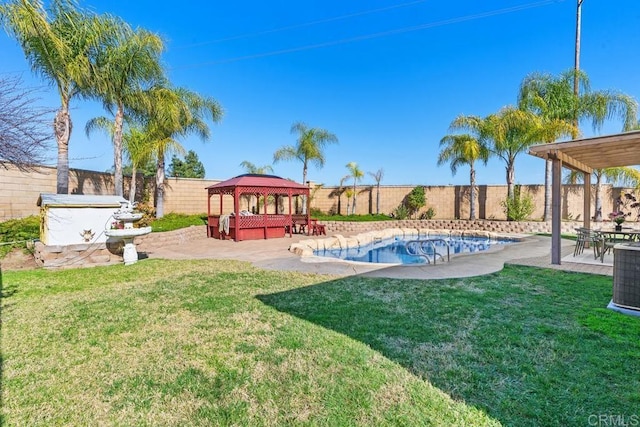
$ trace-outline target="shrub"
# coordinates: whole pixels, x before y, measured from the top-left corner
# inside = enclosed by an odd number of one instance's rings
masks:
[[[11,220],[0,223],[0,242],[3,243],[0,247],[0,257],[3,257],[14,248],[27,248],[27,243],[40,238],[40,217],[35,215],[24,218]]]
[[[405,203],[408,210],[408,214],[411,216],[415,216],[420,209],[426,205],[426,199],[423,186],[417,186],[409,193],[405,199]]]
[[[407,207],[404,203],[401,203],[394,211],[392,216],[396,219],[401,220],[407,219],[409,216],[409,211]]]
[[[310,212],[310,216],[315,218],[318,217],[322,217],[327,216],[320,209],[316,208],[311,208],[309,212]],[[330,211],[328,215],[332,215]]]
[[[426,205],[426,199],[423,186],[417,186],[408,194],[405,197],[399,206],[394,210],[393,215],[397,219],[406,219],[410,217],[415,217],[420,209]]]
[[[533,198],[528,194],[524,196],[521,195],[521,185],[515,185],[514,190],[513,197],[507,197],[501,204],[507,217],[507,221],[520,221],[529,219],[534,210]]]
[[[423,220],[429,220],[434,218],[436,213],[435,214],[435,210],[431,207],[424,212],[420,215],[420,219]]]
[[[189,215],[173,213],[169,213],[162,217],[163,218],[155,219],[151,224],[153,232],[171,231],[182,228],[188,227],[192,225],[202,225],[206,224],[206,214]]]
[[[136,226],[143,227],[149,226],[155,219],[155,209],[153,205],[148,203],[136,203],[135,211],[142,213],[143,215],[142,219],[136,223]]]

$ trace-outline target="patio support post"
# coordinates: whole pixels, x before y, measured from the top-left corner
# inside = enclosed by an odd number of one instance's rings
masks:
[[[584,228],[590,229],[591,215],[590,216],[591,206],[591,174],[585,172],[583,180],[584,182],[583,198],[584,196],[583,205],[583,223]]]
[[[292,202],[293,194],[291,189],[288,189],[288,215],[287,222],[289,226],[290,236],[291,238],[293,234],[292,207]]]
[[[209,190],[207,192],[208,195],[207,200],[208,209],[207,207],[207,237],[211,237],[211,229],[209,219],[211,215],[211,194]]]
[[[562,165],[562,161],[556,158],[552,159],[552,236],[551,259],[551,263],[557,265],[561,265],[561,196],[562,184],[561,179]]]
[[[241,223],[239,214],[240,210],[239,200],[242,192],[240,187],[235,187],[234,192],[234,198],[233,205],[234,203],[235,226],[235,232],[234,241],[239,241],[239,237],[241,234]]]
[[[264,239],[268,239],[268,230],[267,232],[268,224],[267,203],[267,194],[268,194],[266,190],[263,190],[262,196],[263,198],[264,211],[263,218],[263,224],[264,226],[263,231],[264,235]]]

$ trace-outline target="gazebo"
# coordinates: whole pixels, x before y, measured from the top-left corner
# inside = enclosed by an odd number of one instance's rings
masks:
[[[310,218],[308,209],[301,210],[306,213],[298,214],[295,210],[294,198],[302,195],[304,202],[309,200],[309,187],[283,178],[271,175],[244,174],[213,185],[206,188],[208,196],[208,209],[207,236],[220,239],[230,238],[236,241],[275,238],[282,238],[287,232],[291,236],[297,226],[308,226]],[[212,198],[216,194],[220,199],[216,210],[212,212]],[[243,196],[247,203],[247,209],[241,209],[241,203]],[[257,203],[253,206],[249,206],[253,201]]]
[[[561,170],[565,167],[583,173],[584,177],[584,191],[583,220],[585,228],[590,228],[591,214],[591,174],[594,169],[600,169],[614,167],[640,165],[640,131],[633,131],[624,133],[570,141],[538,145],[530,147],[529,154],[551,161],[553,166],[552,179],[552,236],[551,259],[552,264],[561,264],[561,199],[562,181]]]

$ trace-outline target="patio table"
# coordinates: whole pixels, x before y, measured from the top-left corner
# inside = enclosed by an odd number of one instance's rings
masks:
[[[606,251],[612,249],[616,244],[621,243],[640,240],[640,230],[628,227],[623,227],[622,230],[606,229],[596,230],[600,238],[600,252],[601,262],[603,262]]]

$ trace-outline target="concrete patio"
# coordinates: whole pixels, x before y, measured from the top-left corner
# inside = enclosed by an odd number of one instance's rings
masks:
[[[368,277],[382,277],[408,279],[432,279],[469,277],[493,273],[502,269],[505,264],[524,265],[570,271],[612,276],[612,259],[606,257],[604,263],[593,259],[593,254],[587,251],[581,256],[573,258],[574,241],[562,240],[563,260],[561,265],[551,265],[551,238],[542,236],[529,236],[525,241],[497,247],[486,252],[454,256],[449,263],[417,266],[361,263],[350,262],[320,257],[301,257],[288,251],[289,245],[310,237],[296,234],[293,238],[242,241],[238,242],[206,238],[187,239],[177,244],[148,245],[144,252],[147,258],[176,259],[231,259],[247,261],[260,268],[342,276],[357,275]]]

